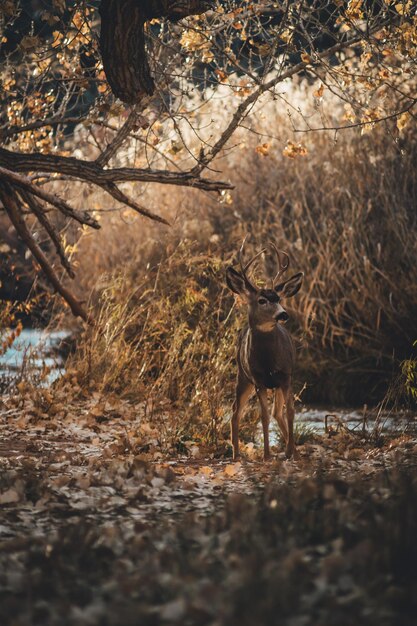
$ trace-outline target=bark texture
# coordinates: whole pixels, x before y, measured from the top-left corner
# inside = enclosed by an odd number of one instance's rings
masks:
[[[144,96],[153,94],[155,86],[151,73],[145,43],[145,23],[151,19],[164,18],[175,21],[189,15],[200,14],[211,8],[215,2],[211,0],[102,0],[100,8],[101,24],[100,45],[104,69],[108,81],[114,95],[128,104],[134,104],[140,101]]]

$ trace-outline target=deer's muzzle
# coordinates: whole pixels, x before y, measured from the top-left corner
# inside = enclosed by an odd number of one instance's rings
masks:
[[[278,321],[287,321],[289,318],[289,316],[286,311],[282,311],[276,315],[275,319]]]

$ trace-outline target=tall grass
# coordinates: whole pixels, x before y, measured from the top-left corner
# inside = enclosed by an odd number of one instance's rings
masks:
[[[229,409],[235,369],[233,363],[237,331],[245,312],[225,289],[224,272],[246,232],[252,233],[251,244],[254,248],[271,239],[290,254],[293,271],[305,271],[305,283],[299,295],[287,304],[298,352],[297,385],[308,384],[303,399],[348,404],[379,401],[403,360],[408,358],[417,333],[417,174],[417,136],[412,123],[398,139],[391,125],[377,128],[364,136],[353,130],[340,135],[336,143],[329,135],[314,133],[301,136],[308,150],[307,156],[289,160],[281,152],[287,138],[295,139],[277,103],[271,99],[246,121],[252,132],[236,136],[236,148],[218,159],[219,170],[237,186],[231,195],[219,199],[190,190],[158,188],[141,189],[141,202],[171,218],[173,225],[170,231],[135,218],[129,210],[122,221],[112,213],[104,219],[102,233],[80,240],[78,252],[82,290],[92,289],[92,302],[98,321],[96,330],[88,330],[73,363],[86,383],[144,399],[151,405],[176,416],[179,431],[197,422],[205,435],[215,436]],[[270,153],[264,158],[255,147],[268,140]],[[221,119],[221,106],[215,113]]]

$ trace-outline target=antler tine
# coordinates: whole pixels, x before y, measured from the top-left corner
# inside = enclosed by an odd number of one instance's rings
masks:
[[[287,253],[283,251],[279,251],[276,245],[272,241],[269,244],[274,251],[277,257],[278,261],[278,271],[275,276],[271,281],[272,288],[274,288],[278,279],[288,270],[290,263],[290,259]],[[281,260],[281,254],[284,256],[283,260]]]
[[[259,258],[262,254],[266,252],[266,248],[264,248],[256,254],[244,265],[243,262],[243,252],[244,248],[248,235],[246,235],[243,241],[238,254],[238,259],[243,278],[248,286],[253,289],[257,289],[250,281],[247,275],[247,271],[257,258]]]

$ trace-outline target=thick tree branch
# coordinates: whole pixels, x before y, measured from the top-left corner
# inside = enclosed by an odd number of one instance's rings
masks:
[[[95,161],[98,166],[102,167],[106,166],[111,159],[117,152],[136,125],[138,115],[134,108],[130,113],[127,119],[120,129],[119,129],[111,142]]]
[[[100,45],[104,69],[108,81],[114,95],[129,104],[135,104],[142,100],[144,96],[153,94],[155,88],[154,81],[151,75],[145,44],[145,22],[155,18],[164,18],[175,21],[187,16],[203,13],[214,6],[213,0],[140,0],[122,0],[102,0],[100,6],[101,22]]]
[[[60,212],[82,224],[84,224],[96,229],[100,229],[100,224],[86,211],[81,212],[74,209],[67,203],[58,196],[43,189],[32,183],[29,178],[20,175],[3,167],[0,166],[0,179],[4,178],[31,193],[57,208]]]
[[[163,170],[124,168],[101,169],[96,163],[79,159],[54,155],[47,155],[36,153],[28,154],[13,152],[0,147],[0,167],[6,168],[10,173],[17,172],[27,173],[32,171],[51,173],[58,173],[98,185],[109,183],[134,182],[144,182],[193,187],[207,191],[217,191],[234,188],[231,184],[226,182],[206,179],[195,175],[191,172],[174,172]]]
[[[0,199],[16,231],[24,243],[31,252],[50,282],[56,290],[64,299],[70,307],[73,314],[80,317],[88,323],[93,323],[93,321],[79,300],[63,285],[43,252],[33,238],[19,209],[18,202],[12,187],[8,184],[3,182],[0,186]]]

